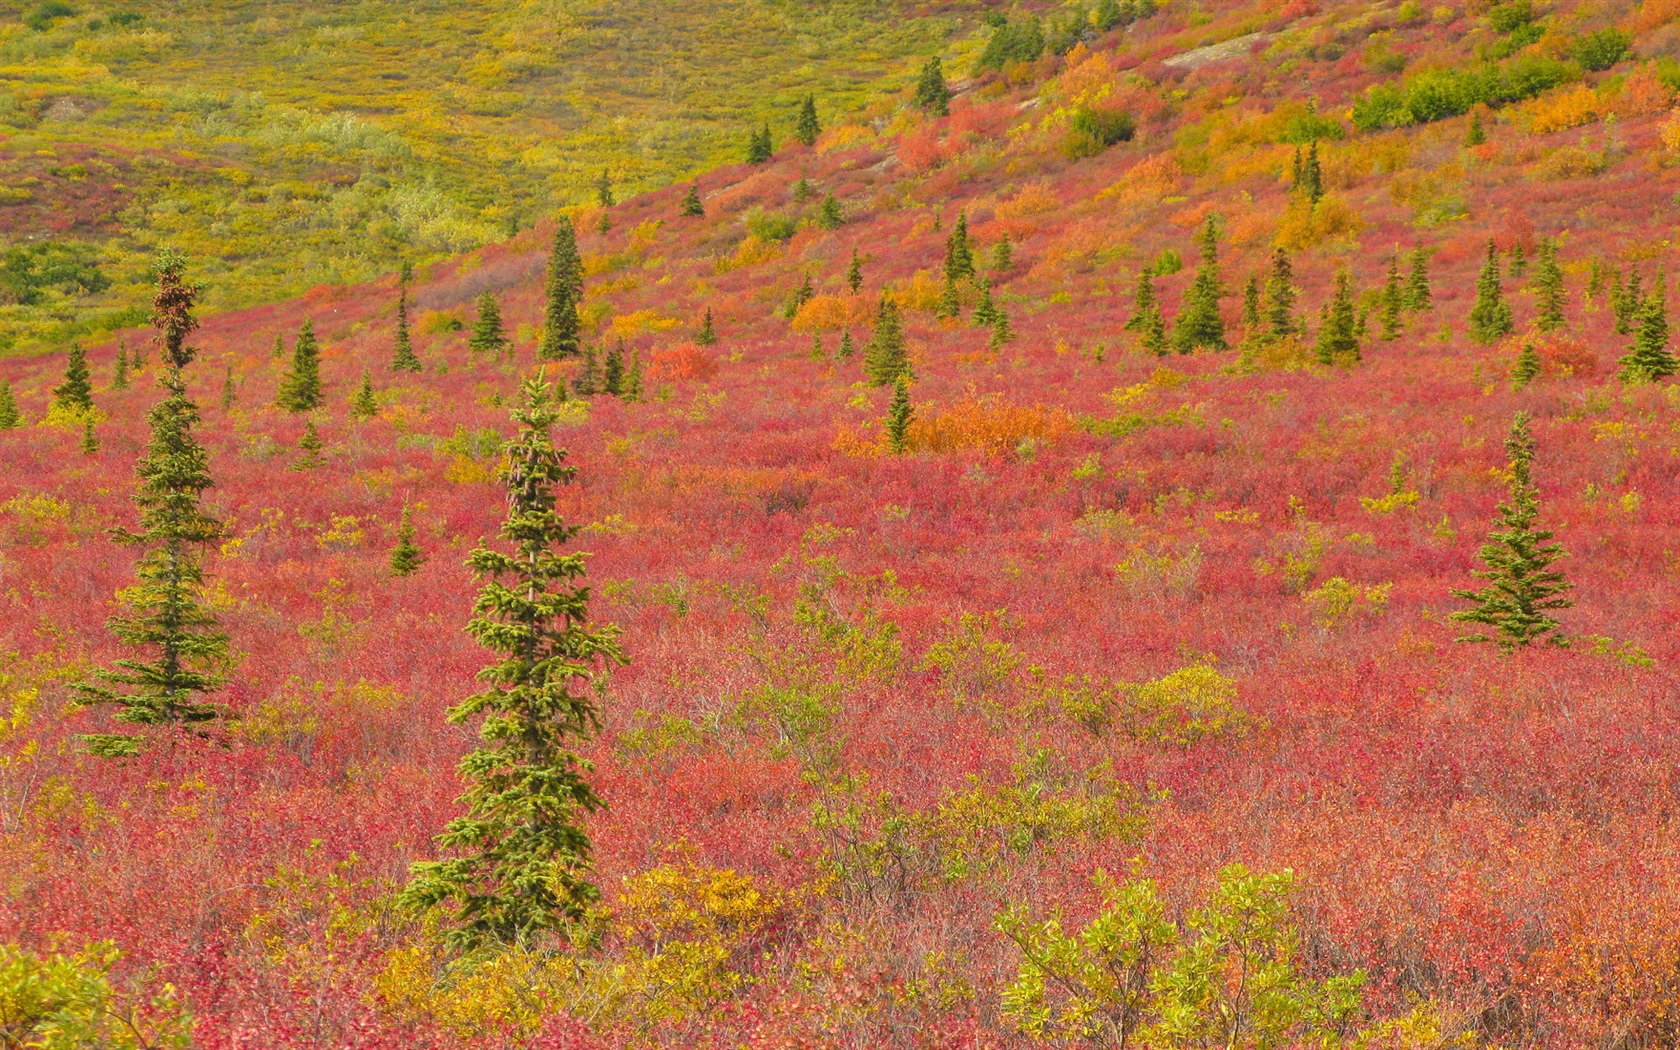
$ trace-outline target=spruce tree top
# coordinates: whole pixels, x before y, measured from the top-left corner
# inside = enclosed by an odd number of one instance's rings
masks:
[[[940,57],[933,56],[922,67],[916,86],[913,101],[915,105],[934,116],[945,116],[949,114],[950,90],[944,78]]]
[[[91,379],[84,348],[78,343],[72,345],[67,358],[64,382],[53,390],[54,403],[60,407],[72,411],[88,411],[93,408]]]

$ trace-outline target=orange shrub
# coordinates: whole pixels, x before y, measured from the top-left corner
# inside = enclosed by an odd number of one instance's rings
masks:
[[[994,218],[999,221],[1024,221],[1034,216],[1055,210],[1060,207],[1061,202],[1045,183],[1033,183],[1024,187],[1013,197],[997,206]]]
[[[1172,194],[1183,177],[1183,171],[1177,160],[1168,154],[1156,154],[1132,166],[1119,180],[1099,194],[1100,198],[1116,197],[1125,200],[1161,199]]]
[[[860,295],[837,295],[823,294],[816,296],[802,305],[792,320],[791,325],[794,331],[803,333],[840,330],[855,327],[868,326],[875,308],[872,300]]]
[[[1628,117],[1662,112],[1672,105],[1675,93],[1647,70],[1641,69],[1628,76],[1615,103],[1615,110],[1619,116]]]
[[[939,304],[943,287],[940,281],[934,278],[929,271],[918,271],[908,280],[891,283],[888,292],[901,309],[907,311],[915,310],[924,311],[934,310]],[[865,316],[872,316],[872,311]]]
[[[1680,0],[1645,0],[1628,21],[1627,28],[1637,37],[1680,17]]]
[[[1072,420],[1060,409],[1009,404],[994,395],[982,399],[966,398],[942,410],[928,408],[911,421],[907,436],[907,445],[911,450],[941,453],[969,449],[981,449],[994,454],[1003,454],[1012,451],[1028,438],[1044,441],[1056,440],[1069,432]]]
[[[693,343],[684,343],[655,351],[649,358],[647,371],[650,381],[704,381],[716,375],[718,368],[715,356]]]
[[[1529,129],[1535,134],[1544,134],[1588,124],[1601,119],[1608,109],[1596,91],[1584,85],[1576,85],[1535,100],[1528,105]]]
[[[1553,335],[1537,339],[1534,344],[1545,374],[1560,377],[1590,377],[1597,374],[1599,362],[1593,350],[1582,340],[1563,335]]]

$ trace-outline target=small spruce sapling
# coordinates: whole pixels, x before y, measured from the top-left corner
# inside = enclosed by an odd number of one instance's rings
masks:
[[[120,344],[114,363],[111,388],[115,390],[122,390],[127,388],[129,384],[129,368],[127,354],[125,345]]]
[[[475,355],[486,355],[494,358],[499,356],[509,344],[505,334],[498,301],[493,291],[484,291],[477,300],[477,313],[468,344],[469,352]]]
[[[85,457],[91,457],[98,453],[100,446],[100,442],[95,431],[93,419],[91,415],[84,420],[84,429],[80,449],[81,454]]]
[[[232,363],[228,362],[225,366],[224,379],[221,392],[221,408],[224,413],[232,410],[237,398],[237,387],[234,379]]]
[[[308,411],[322,404],[322,385],[319,373],[318,347],[311,320],[305,319],[295,343],[291,367],[282,378],[276,397],[276,404],[283,409],[296,413]]]
[[[1399,269],[1398,256],[1391,260],[1381,299],[1381,335],[1384,340],[1391,341],[1398,339],[1403,329],[1406,298],[1405,287]]]
[[[402,512],[396,536],[396,542],[391,552],[389,563],[391,575],[395,577],[407,577],[419,569],[427,559],[422,549],[415,543],[416,529],[411,520],[411,508],[405,504]]]
[[[1531,341],[1524,340],[1511,372],[1512,389],[1519,391],[1523,389],[1541,374],[1541,362],[1535,347]]]
[[[994,307],[994,318],[988,343],[989,349],[997,349],[1014,340],[1015,335],[1009,321],[1006,311],[999,307]]]
[[[940,58],[934,55],[924,64],[919,74],[913,97],[913,104],[933,116],[943,117],[949,115],[950,90],[944,76]]]
[[[800,106],[795,123],[794,138],[807,147],[815,145],[822,129],[815,106],[814,95],[807,94]]]
[[[819,207],[817,217],[817,224],[823,229],[831,231],[839,229],[845,222],[844,212],[839,200],[830,192],[825,195]]]
[[[679,215],[685,218],[700,218],[705,216],[705,210],[697,184],[691,184],[681,203]]]
[[[21,413],[9,381],[0,380],[0,430],[8,430],[20,428],[23,422]]]
[[[1360,361],[1358,326],[1350,274],[1344,267],[1337,273],[1332,298],[1323,316],[1315,348],[1318,359],[1322,364],[1354,364]]]
[[[1510,332],[1514,326],[1510,306],[1504,299],[1497,249],[1491,239],[1488,243],[1484,264],[1477,283],[1477,297],[1469,316],[1469,333],[1474,340],[1486,344],[1495,342]]]
[[[301,455],[298,461],[289,468],[294,471],[311,470],[323,465],[325,461],[321,456],[324,444],[313,421],[308,421],[297,443],[297,447]]]
[[[405,264],[402,272],[404,277],[399,281],[399,298],[397,306],[393,354],[391,369],[396,372],[419,373],[422,367],[413,347],[408,316],[408,307],[407,298],[409,266]]]
[[[1663,281],[1659,278],[1650,295],[1642,297],[1634,343],[1628,353],[1619,359],[1618,378],[1625,383],[1645,383],[1672,376],[1680,368],[1673,353],[1667,347],[1670,333],[1667,319]]]
[[[1200,349],[1220,351],[1228,349],[1219,302],[1224,292],[1218,269],[1217,247],[1218,229],[1216,216],[1209,214],[1200,237],[1201,260],[1175,324],[1173,339],[1175,348],[1182,355]]]
[[[701,326],[695,337],[695,343],[700,346],[710,346],[718,342],[714,327],[712,310],[708,307],[704,313]]]
[[[960,211],[955,224],[947,239],[944,266],[944,272],[947,280],[953,282],[976,276],[972,248],[969,242],[966,213]]]
[[[883,295],[879,303],[875,328],[864,354],[864,371],[870,383],[876,386],[885,386],[910,373],[899,308],[890,296]]]
[[[545,280],[544,324],[536,355],[542,360],[556,360],[577,355],[580,348],[581,323],[578,312],[578,305],[583,289],[583,266],[576,242],[576,231],[569,217],[562,215],[557,222]]]
[[[372,386],[369,370],[364,367],[361,385],[351,399],[349,407],[351,417],[357,419],[370,419],[378,413],[378,402]]]
[[[1553,332],[1565,328],[1565,311],[1567,300],[1562,271],[1557,261],[1555,244],[1548,239],[1542,242],[1535,271],[1534,292],[1537,313],[1536,326],[1541,332]]]
[[[850,261],[845,278],[848,289],[855,295],[860,293],[863,282],[861,267],[861,261],[855,245],[852,249]]]
[[[1428,254],[1421,243],[1415,246],[1411,258],[1406,290],[1406,310],[1414,313],[1428,311],[1432,305],[1432,291],[1428,268]]]
[[[93,408],[91,379],[84,348],[79,344],[72,344],[67,359],[63,383],[52,391],[54,406],[75,416],[91,412]]]
[[[901,454],[905,451],[907,434],[914,412],[909,396],[908,384],[902,376],[894,382],[894,393],[889,406],[886,424],[886,430],[890,452],[896,455]]]

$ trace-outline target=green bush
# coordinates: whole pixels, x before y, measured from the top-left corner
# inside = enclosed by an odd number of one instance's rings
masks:
[[[47,30],[55,20],[75,15],[75,10],[61,0],[43,0],[23,18],[23,24],[32,31],[41,32]]]
[[[1014,63],[1035,61],[1045,49],[1045,36],[1039,21],[1031,16],[1020,20],[1008,20],[995,28],[984,50],[976,63],[976,71],[994,70],[1000,71],[1006,66]]]
[[[1118,111],[1082,108],[1075,112],[1069,122],[1069,129],[1062,146],[1064,152],[1071,160],[1096,155],[1114,144],[1132,139],[1136,128],[1135,121],[1130,114]]]
[[[1474,69],[1440,69],[1417,74],[1400,84],[1388,83],[1374,85],[1353,106],[1352,119],[1357,127],[1366,131],[1427,123],[1461,115],[1478,103],[1495,107],[1530,98],[1569,81],[1574,75],[1571,67],[1562,61],[1542,56],[1524,56],[1499,65],[1488,65]]]
[[[798,223],[793,217],[755,210],[747,215],[744,221],[750,233],[761,241],[770,242],[784,242],[792,238],[797,231]]]
[[[1572,48],[1573,56],[1588,71],[1600,71],[1610,68],[1623,58],[1632,40],[1627,34],[1612,27],[1607,27],[1583,35],[1576,40]]]
[[[53,954],[42,957],[12,945],[0,945],[0,1046],[71,1050],[78,1047],[129,1050],[190,1047],[191,1018],[177,1002],[173,990],[166,985],[159,994],[144,1001],[132,1001],[112,989],[108,976],[110,967],[121,955],[109,942],[101,942],[72,955]]]

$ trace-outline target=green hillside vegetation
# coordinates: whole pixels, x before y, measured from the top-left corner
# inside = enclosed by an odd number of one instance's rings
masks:
[[[158,244],[171,244],[204,261],[205,307],[214,310],[291,296],[317,284],[355,281],[494,241],[563,205],[589,200],[605,166],[621,198],[742,157],[748,132],[768,122],[778,143],[791,137],[801,101],[813,92],[824,115],[853,110],[883,90],[911,84],[923,59],[977,27],[977,6],[917,15],[888,0],[720,0],[700,6],[637,0],[495,0],[467,5],[429,0],[293,6],[219,0],[192,4],[49,0],[0,10],[0,351],[60,348],[66,339],[138,322],[143,314],[146,264]]]

